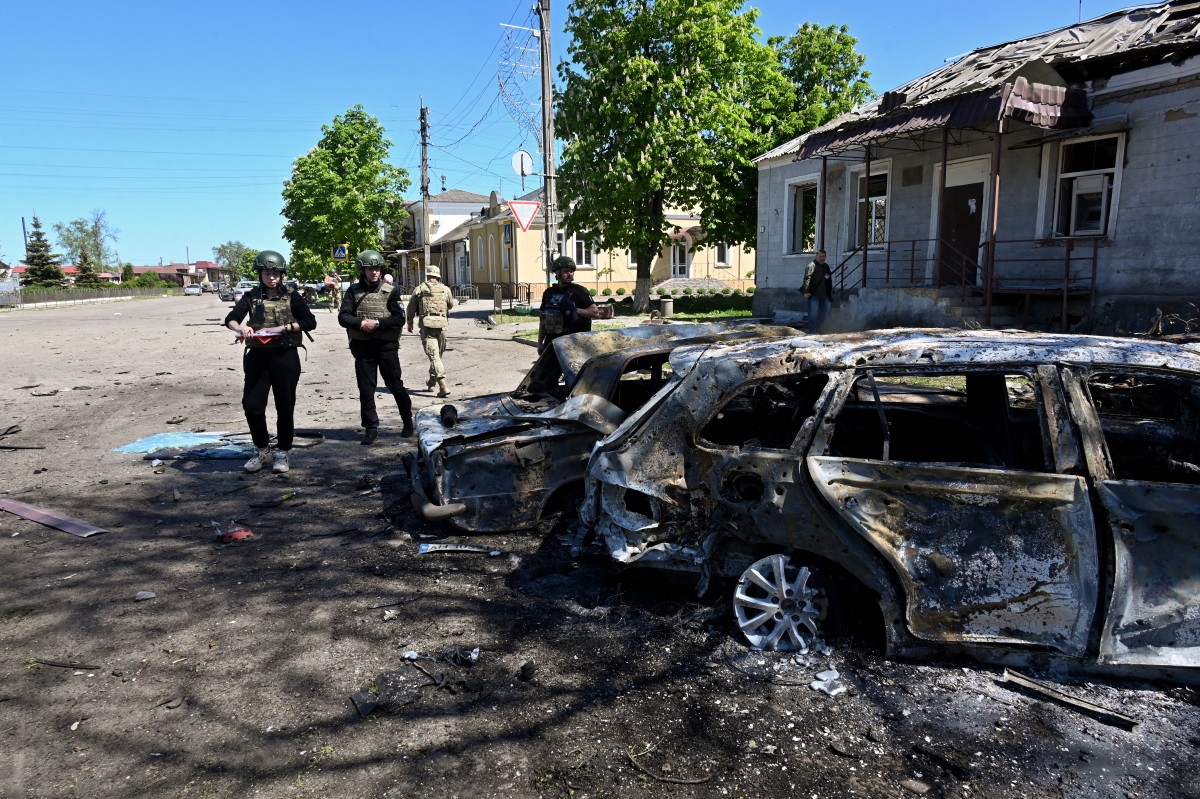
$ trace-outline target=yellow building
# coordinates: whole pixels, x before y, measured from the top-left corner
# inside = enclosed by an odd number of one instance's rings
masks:
[[[494,297],[499,293],[504,298],[530,304],[539,304],[542,291],[555,279],[548,272],[543,252],[544,218],[540,209],[526,231],[522,230],[508,203],[492,191],[487,209],[462,225],[469,251],[471,281],[481,297]],[[671,281],[670,285],[701,287],[753,288],[755,254],[733,245],[703,243],[696,215],[668,211],[667,218],[673,229],[671,245],[664,247],[651,269],[652,285]],[[559,230],[557,251],[573,258],[577,266],[575,281],[601,296],[632,295],[636,286],[637,266],[630,251],[601,250],[590,241],[585,233]],[[519,199],[525,201],[541,201],[539,190]]]

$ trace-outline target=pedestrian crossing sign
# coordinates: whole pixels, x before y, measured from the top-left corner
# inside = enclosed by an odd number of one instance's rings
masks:
[[[331,250],[332,260],[337,261],[348,261],[348,244],[346,243],[332,245]]]

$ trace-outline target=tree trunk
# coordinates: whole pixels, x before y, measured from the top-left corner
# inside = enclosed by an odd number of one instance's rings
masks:
[[[637,278],[634,295],[634,313],[645,314],[649,309],[650,290],[652,283],[652,269],[661,252],[662,229],[664,214],[664,193],[661,189],[646,194],[642,202],[642,222],[645,226],[633,248],[637,261]]]

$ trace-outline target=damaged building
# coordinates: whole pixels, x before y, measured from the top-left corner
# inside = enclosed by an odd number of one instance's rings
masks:
[[[833,269],[838,304],[831,322],[841,330],[912,324],[935,324],[1114,333],[1149,330],[1162,310],[1191,319],[1198,298],[1200,227],[1195,224],[1200,165],[1200,3],[1192,1],[1139,6],[1041,34],[976,50],[755,159],[759,169],[756,315],[804,310],[799,288],[805,266],[822,247]]]

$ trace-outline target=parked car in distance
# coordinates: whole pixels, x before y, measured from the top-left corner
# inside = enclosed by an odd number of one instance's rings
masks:
[[[258,281],[241,281],[234,286],[232,300],[236,302],[248,291],[258,286]]]
[[[547,508],[558,506],[564,497],[580,498],[585,465],[593,446],[665,385],[670,374],[666,362],[672,349],[681,345],[712,346],[727,342],[793,335],[798,331],[790,327],[713,323],[705,324],[657,324],[560,336],[542,353],[515,391],[466,400],[450,406],[423,409],[416,414],[417,449],[404,458],[414,489],[413,504],[425,520],[448,519],[455,527],[473,532],[525,529],[535,526]]]
[[[234,288],[224,285],[217,289],[217,293],[220,300],[226,302],[230,302],[234,301]]]
[[[198,296],[202,295],[203,291],[202,287],[198,284],[189,284],[183,288],[183,294],[186,296]]]
[[[670,354],[671,385],[598,445],[590,463],[581,519],[619,563],[695,573],[704,589],[711,578],[729,577],[735,621],[753,647],[804,650],[840,615],[862,628],[874,615],[889,655],[916,657],[947,650],[1009,663],[1053,656],[1095,671],[1146,670],[1195,680],[1200,658],[1200,374],[1200,345],[1135,339],[987,331],[897,330],[758,341],[716,349],[680,348]]]

